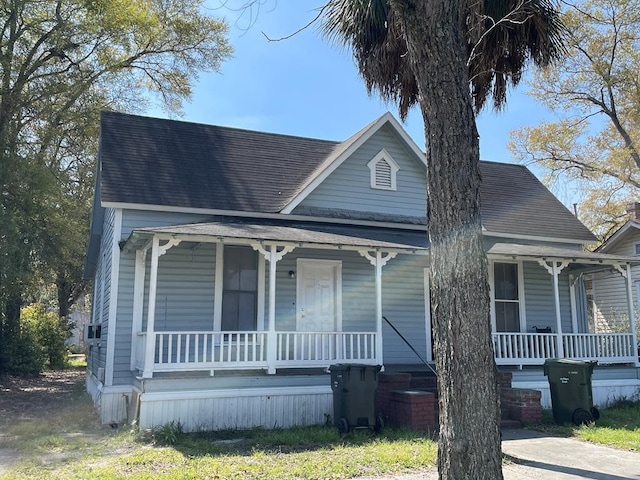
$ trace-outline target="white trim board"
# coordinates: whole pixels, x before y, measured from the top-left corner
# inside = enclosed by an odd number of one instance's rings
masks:
[[[222,398],[233,398],[271,396],[286,396],[300,394],[324,394],[333,393],[330,385],[324,386],[284,387],[256,388],[224,389],[214,390],[182,391],[141,393],[140,402],[149,402],[170,400],[191,399]]]

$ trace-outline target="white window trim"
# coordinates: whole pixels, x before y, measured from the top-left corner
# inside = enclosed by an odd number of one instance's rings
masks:
[[[431,323],[430,300],[430,284],[429,267],[423,268],[424,276],[424,295],[425,315],[426,351],[427,361],[433,361],[432,329]]]
[[[520,324],[520,333],[527,333],[526,324],[527,326],[526,318],[525,299],[523,261],[490,260],[489,265],[489,270],[490,300],[491,328],[493,333],[497,333],[497,328],[495,310],[495,301],[494,264],[497,263],[516,264],[518,268],[518,296]]]
[[[214,332],[220,332],[225,333],[221,329],[223,288],[224,268],[224,245],[221,241],[216,244],[216,262],[214,278],[214,317],[213,326]],[[258,252],[256,302],[256,331],[264,331],[265,327],[265,286],[266,282],[265,273],[265,257]],[[229,245],[232,246],[242,246],[240,245]]]
[[[640,245],[640,241],[635,241],[637,242],[633,242],[632,246],[632,250],[631,255],[634,256],[640,256],[640,255],[638,252],[638,248]]]
[[[370,170],[370,188],[376,189],[396,191],[397,189],[397,173],[400,169],[398,164],[388,152],[383,148],[367,165]],[[389,165],[391,170],[391,187],[381,186],[376,183],[376,170],[377,164],[382,160],[386,161]]]

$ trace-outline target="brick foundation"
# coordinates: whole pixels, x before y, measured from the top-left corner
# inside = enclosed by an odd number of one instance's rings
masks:
[[[501,402],[503,406],[507,409],[511,419],[520,421],[524,423],[541,423],[542,419],[541,392],[536,390],[528,389],[506,388],[502,388],[500,392]]]
[[[410,388],[411,380],[411,374],[407,373],[392,373],[382,372],[378,374],[378,383],[376,397],[376,409],[378,414],[382,415],[385,423],[389,423],[389,415],[392,410],[390,405],[392,396],[391,392],[395,390],[407,390]]]
[[[435,405],[435,395],[429,392],[414,390],[395,390],[391,392],[390,411],[388,422],[390,425],[398,427],[406,427],[420,431],[432,431],[437,429],[438,423]]]

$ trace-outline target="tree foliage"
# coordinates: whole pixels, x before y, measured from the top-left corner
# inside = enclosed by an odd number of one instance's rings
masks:
[[[557,120],[517,130],[511,133],[510,148],[519,159],[526,162],[533,162],[544,169],[549,183],[572,181],[581,191],[580,219],[604,239],[626,220],[623,206],[640,198],[640,91],[640,0],[590,0],[565,2],[562,18],[569,31],[567,56],[562,62],[538,72],[532,82],[531,94],[557,115]]]
[[[0,280],[0,371],[7,362],[7,341],[17,330],[20,309],[36,276],[57,282],[60,311],[63,315],[84,290],[81,275],[94,174],[99,110],[108,109],[141,112],[154,100],[173,111],[179,111],[181,102],[191,94],[191,84],[200,70],[218,70],[220,63],[230,54],[225,23],[201,13],[201,0],[0,0]]]
[[[427,224],[430,246],[430,291],[440,407],[438,466],[440,477],[450,479],[502,478],[496,367],[491,344],[487,262],[483,250],[479,198],[479,146],[474,114],[492,97],[494,108],[500,108],[506,100],[507,84],[518,84],[528,60],[543,66],[562,52],[563,29],[552,3],[545,0],[459,1],[443,0],[329,0],[325,10],[324,29],[329,36],[350,47],[369,92],[377,91],[386,99],[396,102],[403,118],[412,105],[419,105],[425,125],[427,165]]]

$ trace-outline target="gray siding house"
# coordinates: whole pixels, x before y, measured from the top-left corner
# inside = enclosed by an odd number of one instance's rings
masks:
[[[630,330],[629,319],[634,317],[637,329],[640,294],[640,203],[632,203],[627,206],[628,221],[604,242],[596,251],[603,253],[617,255],[624,255],[638,258],[638,263],[631,265],[631,296],[634,315],[629,316],[628,297],[625,291],[623,279],[610,269],[603,269],[596,271],[585,277],[587,309],[588,313],[586,327],[593,332],[616,332]]]
[[[419,359],[383,319],[387,317],[425,359],[432,360],[426,216],[425,156],[392,115],[385,114],[342,143],[113,113],[102,113],[99,162],[86,275],[95,281],[92,321],[102,334],[90,341],[87,384],[105,424],[137,420],[143,429],[179,420],[186,430],[285,426],[323,423],[333,410],[327,366],[348,362],[382,365],[386,370],[415,371],[423,368]],[[540,367],[548,357],[595,359],[610,366],[597,369],[594,387],[597,402],[634,393],[640,386],[635,330],[591,333],[580,329],[584,294],[578,293],[584,273],[604,265],[626,278],[620,293],[627,296],[633,256],[585,252],[582,247],[595,241],[593,235],[523,166],[482,161],[482,219],[489,266],[495,358],[501,368],[514,369],[514,385],[543,389],[543,402],[549,404],[548,388]]]

